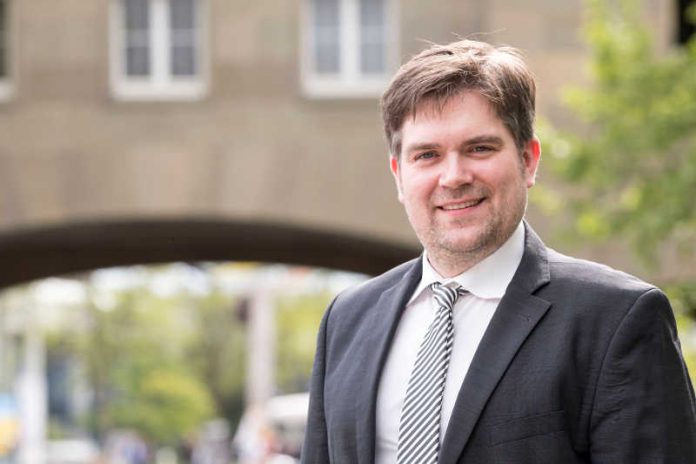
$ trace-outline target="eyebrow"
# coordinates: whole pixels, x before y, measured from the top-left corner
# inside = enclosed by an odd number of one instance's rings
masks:
[[[440,147],[440,145],[435,143],[416,143],[405,147],[404,152],[409,153],[417,151],[436,149]]]
[[[501,145],[505,144],[502,138],[496,135],[480,135],[466,140],[462,145],[471,145],[484,143]]]

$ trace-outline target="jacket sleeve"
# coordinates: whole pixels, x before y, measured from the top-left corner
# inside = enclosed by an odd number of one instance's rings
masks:
[[[301,464],[326,464],[330,462],[324,403],[324,384],[326,368],[326,349],[327,327],[331,306],[329,306],[321,322],[317,340],[317,344],[310,386],[310,397],[307,424],[306,425],[304,442],[301,455]]]
[[[590,428],[590,441],[591,462],[605,464],[628,463],[696,464],[696,406],[693,387],[681,353],[673,313],[666,296],[657,289],[651,289],[640,295],[621,322],[610,343],[604,359],[596,388]]]

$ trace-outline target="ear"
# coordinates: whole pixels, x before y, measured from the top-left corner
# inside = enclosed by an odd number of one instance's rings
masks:
[[[400,169],[400,164],[398,159],[394,156],[390,154],[390,169],[394,178],[397,189],[398,199],[403,204],[403,194],[401,182]]]
[[[522,155],[523,166],[528,188],[532,187],[535,183],[536,172],[541,158],[541,144],[539,139],[535,136],[527,143],[524,149]]]

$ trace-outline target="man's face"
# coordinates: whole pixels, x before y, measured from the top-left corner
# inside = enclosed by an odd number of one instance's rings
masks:
[[[487,257],[507,240],[523,216],[527,200],[527,189],[533,185],[540,154],[540,146],[537,138],[529,141],[520,154],[512,136],[484,97],[475,92],[468,91],[451,98],[440,110],[435,102],[425,102],[418,107],[415,114],[407,117],[401,129],[402,147],[400,159],[391,156],[391,168],[396,181],[399,199],[404,205],[410,222],[436,270],[446,277],[457,275]]]

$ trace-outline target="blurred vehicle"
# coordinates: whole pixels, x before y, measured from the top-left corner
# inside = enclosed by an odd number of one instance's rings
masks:
[[[291,464],[299,462],[299,457],[304,437],[309,399],[309,393],[302,393],[273,397],[263,404],[257,404],[248,406],[243,414],[233,440],[233,451],[240,464]]]
[[[100,452],[97,443],[90,439],[67,439],[63,440],[51,440],[46,443],[46,462],[49,464],[92,464],[98,462]]]

